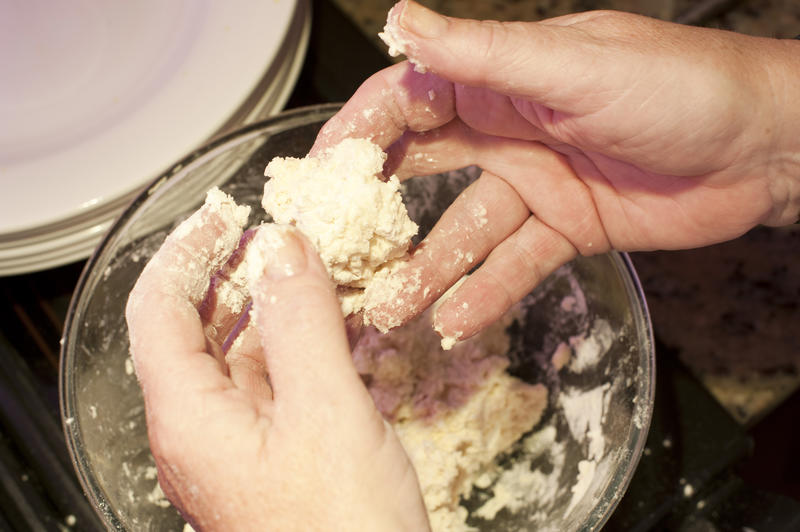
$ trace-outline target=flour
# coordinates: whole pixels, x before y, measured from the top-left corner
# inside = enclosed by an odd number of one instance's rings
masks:
[[[239,315],[250,302],[250,295],[248,287],[250,268],[249,266],[257,252],[252,245],[243,245],[236,249],[230,258],[212,281],[212,287],[209,291],[213,291],[218,302],[227,307],[231,315]],[[242,239],[243,243],[248,239],[246,234]]]
[[[552,505],[560,489],[559,479],[563,471],[565,456],[563,443],[556,442],[556,428],[550,424],[523,440],[523,446],[527,452],[525,458],[514,463],[511,468],[499,472],[492,486],[493,496],[474,512],[476,516],[489,521],[493,520],[501,510],[517,512],[534,504],[542,506]],[[550,456],[552,469],[549,474],[534,468],[533,462],[545,453]]]
[[[569,340],[574,350],[574,356],[569,366],[572,371],[579,373],[588,368],[594,367],[609,350],[614,340],[614,333],[610,325],[606,320],[597,319],[591,331],[584,336],[574,337]]]
[[[151,492],[147,494],[146,499],[151,503],[157,506],[162,508],[166,508],[170,506],[170,503],[158,482],[156,482]]]
[[[586,493],[594,477],[597,466],[597,462],[590,460],[581,460],[578,464],[578,475],[576,483],[571,487],[572,497],[565,513],[569,515],[572,511],[581,500]]]
[[[559,530],[550,521],[557,512],[567,521],[595,495],[595,479],[608,476],[607,446],[603,426],[614,387],[609,381],[590,388],[564,385],[554,402],[557,415],[537,431],[520,440],[526,426],[531,428],[539,417],[518,418],[528,408],[544,408],[543,398],[533,394],[525,398],[512,390],[521,382],[505,374],[509,338],[503,332],[511,323],[511,317],[483,332],[486,336],[456,342],[447,353],[438,346],[425,317],[383,335],[371,328],[354,352],[354,361],[380,411],[391,421],[416,469],[434,532],[473,530],[470,519],[506,523],[511,515],[522,514],[510,522],[528,522],[538,530]],[[611,326],[596,320],[585,324],[585,333],[577,336],[592,345],[605,345]],[[547,363],[567,368],[574,351],[567,342],[558,342],[552,353],[544,357]],[[487,447],[485,442],[498,440],[496,434],[505,432],[503,427],[513,427],[497,448]],[[503,451],[512,452],[513,461],[500,466]],[[468,511],[461,503],[471,497],[477,497]],[[427,313],[434,312],[446,294]],[[594,367],[589,363],[582,370],[587,373]],[[523,319],[524,312],[515,312],[516,319]],[[596,333],[604,337],[599,340],[591,337]]]
[[[446,290],[444,294],[430,307],[434,317],[433,322],[434,329],[441,337],[441,346],[443,350],[451,350],[463,335],[463,331],[456,330],[450,335],[445,334],[442,326],[438,319],[438,311],[442,303],[450,299],[453,295],[464,283],[469,275],[464,275],[459,280]],[[469,308],[467,307],[462,307],[463,311]]]
[[[607,478],[614,463],[613,452],[608,451],[607,436],[603,429],[611,403],[611,397],[619,383],[612,379],[589,388],[563,384],[555,400],[556,416],[537,432],[527,437],[515,447],[515,460],[507,469],[483,475],[482,482],[490,496],[484,498],[471,515],[488,521],[504,530],[504,523],[526,523],[534,530],[561,530],[574,519],[574,515],[584,511],[579,509],[594,506],[598,481]],[[577,366],[583,374],[597,370],[597,364],[616,337],[609,323],[602,319],[584,320],[585,333],[574,335],[571,344],[563,341],[556,343],[551,354],[541,357],[556,370],[563,368],[572,375],[577,351],[583,346],[583,358]],[[560,304],[561,315],[551,317],[555,322],[578,310],[586,311],[582,294],[577,294],[573,285],[569,305]],[[521,517],[508,521],[509,514],[522,513]],[[553,518],[560,513],[562,522]],[[507,529],[518,529],[512,525]]]
[[[175,277],[183,286],[170,285],[162,287],[165,291],[172,291],[187,295],[193,303],[199,304],[206,294],[209,280],[223,265],[237,247],[250,213],[250,207],[237,205],[231,196],[214,187],[207,192],[203,207],[178,226],[167,238],[167,242],[185,239],[196,231],[210,230],[218,233],[211,250],[204,249],[197,251],[198,256],[181,255],[181,263],[164,263],[172,259],[168,256],[156,257],[146,264],[145,269],[160,268],[167,270],[178,270],[182,274]],[[128,303],[133,306],[138,305],[141,298],[134,290]]]
[[[293,158],[275,158],[266,167],[265,174],[271,178],[265,184],[262,205],[276,223],[295,225],[315,246],[333,282],[345,288],[340,294],[344,314],[356,313],[365,305],[362,294],[376,276],[386,276],[396,263],[406,257],[409,244],[419,228],[410,219],[402,200],[398,178],[392,175],[386,182],[379,179],[387,155],[379,147],[366,139],[346,139],[317,157]],[[388,271],[380,275],[381,268]]]
[[[604,414],[604,395],[609,388],[609,384],[605,383],[587,391],[583,391],[572,389],[563,390],[559,398],[560,403],[563,409],[571,434],[576,441],[586,441],[588,449],[587,456],[591,459],[599,459],[603,457],[605,441],[602,431],[602,425]]]
[[[467,510],[459,504],[461,498],[469,496],[475,484],[481,484],[487,469],[491,469],[495,459],[537,423],[547,403],[547,391],[544,386],[528,384],[507,374],[509,341],[505,330],[512,318],[512,313],[474,337],[459,343],[447,354],[439,347],[439,338],[430,327],[430,310],[422,316],[384,335],[373,329],[367,329],[353,353],[354,363],[365,382],[379,411],[391,422],[416,470],[433,531],[467,530]]]
[[[409,301],[418,298],[420,293],[423,289],[421,269],[412,267],[402,260],[397,260],[378,270],[371,282],[365,289],[361,301],[364,311],[364,325],[374,325],[380,332],[386,332],[401,324],[397,310]]]
[[[414,70],[420,73],[425,73],[428,67],[413,57],[418,51],[416,43],[404,36],[404,31],[400,26],[399,21],[402,7],[399,3],[391,8],[387,16],[387,21],[382,32],[378,33],[378,37],[389,47],[388,52],[391,57],[396,57],[402,54],[407,56],[414,65]],[[429,92],[429,98],[432,99]]]
[[[129,356],[127,357],[126,357],[124,362],[125,374],[128,375],[133,375],[135,372],[134,366],[132,358]]]
[[[487,210],[485,206],[479,203],[472,206],[472,214],[475,218],[477,222],[477,227],[481,228],[485,227],[488,223]]]

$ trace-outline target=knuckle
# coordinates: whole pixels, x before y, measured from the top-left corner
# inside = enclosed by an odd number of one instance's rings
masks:
[[[535,285],[539,283],[544,277],[541,267],[537,258],[530,248],[518,239],[515,239],[512,249],[518,263],[521,267],[520,270],[524,273],[523,277],[527,280],[526,284]]]

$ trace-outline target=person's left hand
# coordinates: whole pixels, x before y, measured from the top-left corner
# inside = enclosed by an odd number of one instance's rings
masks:
[[[172,233],[144,270],[130,296],[127,309],[132,355],[144,395],[149,438],[164,493],[196,529],[208,530],[427,530],[428,521],[415,472],[392,428],[382,419],[353,365],[338,301],[323,265],[306,239],[293,228],[268,225],[257,230],[244,251],[238,248],[244,220],[230,201],[218,206],[206,205]],[[251,294],[254,326],[246,326],[236,341],[230,342],[230,333],[241,326],[241,305]]]
[[[434,326],[448,341],[467,338],[496,320],[552,272],[580,254],[698,247],[736,238],[758,224],[779,225],[794,223],[800,212],[800,112],[795,91],[800,82],[800,41],[751,37],[726,31],[689,27],[622,12],[589,11],[536,22],[475,21],[442,16],[410,0],[401,0],[390,12],[385,30],[388,40],[410,55],[410,61],[394,65],[371,75],[320,132],[311,153],[320,152],[348,137],[368,138],[389,154],[383,173],[405,179],[477,165],[483,174],[453,201],[401,269],[393,270],[392,289],[366,303],[365,320],[385,330],[406,322],[432,304],[469,271],[470,275],[436,308]]]

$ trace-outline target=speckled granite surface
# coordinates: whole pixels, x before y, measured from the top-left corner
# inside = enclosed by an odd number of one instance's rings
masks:
[[[634,260],[648,298],[656,335],[690,367],[712,393],[738,421],[744,424],[753,423],[800,386],[800,226],[779,229],[759,228],[732,242],[697,250],[634,254]],[[500,20],[537,20],[588,9],[618,9],[676,21],[707,1],[685,0],[420,0],[424,4],[451,16]],[[800,0],[718,0],[716,15],[702,18],[705,25],[760,36],[790,38],[800,34]],[[376,37],[394,0],[333,0],[382,51],[386,49]]]
[[[738,239],[709,247],[682,251],[635,253],[632,258],[647,296],[652,318],[662,341],[669,346],[683,349],[680,355],[685,363],[704,373],[744,375],[750,372],[772,373],[800,370],[800,334],[800,227],[796,225],[784,228],[759,227]]]
[[[639,253],[631,255],[645,291],[656,336],[690,367],[712,393],[739,422],[746,424],[756,421],[800,386],[800,252],[800,225],[783,228],[757,228],[736,240],[704,248],[682,251]]]

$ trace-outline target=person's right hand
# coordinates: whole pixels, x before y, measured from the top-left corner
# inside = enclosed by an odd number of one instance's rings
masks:
[[[491,322],[559,266],[579,254],[588,255],[614,249],[623,251],[696,247],[735,238],[757,224],[780,225],[797,221],[800,203],[800,42],[749,37],[729,32],[683,26],[629,14],[591,11],[534,23],[497,23],[446,18],[406,0],[392,10],[387,27],[414,63],[429,70],[421,75],[406,61],[371,76],[320,133],[313,151],[321,150],[348,136],[370,138],[389,151],[388,171],[395,171],[401,179],[446,171],[477,163],[485,172],[454,202],[402,271],[406,286],[389,302],[380,302],[367,310],[368,319],[387,328],[401,323],[420,312],[481,259],[483,263],[437,311],[437,328],[444,336],[466,338]]]

